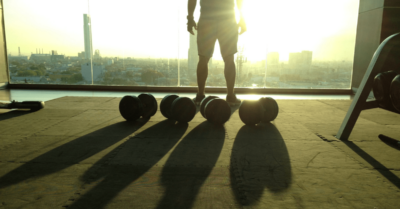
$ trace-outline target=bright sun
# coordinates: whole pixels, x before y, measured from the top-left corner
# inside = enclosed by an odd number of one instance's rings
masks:
[[[243,11],[247,25],[248,31],[240,37],[239,45],[244,46],[248,56],[256,60],[265,57],[265,52],[280,52],[281,58],[287,59],[289,52],[299,52],[303,50],[308,50],[312,51],[316,49],[323,39],[330,36],[334,36],[346,27],[346,16],[342,15],[344,9],[342,3],[338,5],[339,1],[344,2],[344,0],[331,2],[316,0],[306,0],[302,1],[294,0],[284,0],[280,1],[245,1]],[[239,12],[237,11],[237,19],[239,19]]]

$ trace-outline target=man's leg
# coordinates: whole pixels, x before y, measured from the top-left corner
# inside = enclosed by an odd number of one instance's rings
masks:
[[[240,100],[236,98],[234,93],[234,89],[236,74],[236,68],[234,60],[234,55],[237,51],[238,33],[238,27],[235,19],[229,19],[224,21],[220,22],[218,30],[218,39],[220,46],[221,52],[221,56],[222,54],[224,60],[225,66],[224,72],[227,86],[227,94],[226,101],[231,105],[235,105],[240,104]]]
[[[227,86],[227,96],[230,97],[234,96],[234,88],[236,73],[236,67],[234,61],[234,54],[223,57],[223,59],[225,64],[224,73]]]
[[[208,64],[210,57],[201,56],[200,54],[199,59],[199,60],[197,68],[197,74],[198,92],[198,96],[202,96],[205,95],[205,86],[208,75]]]

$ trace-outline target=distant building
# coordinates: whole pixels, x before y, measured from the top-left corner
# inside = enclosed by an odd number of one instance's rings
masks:
[[[84,79],[87,83],[92,83],[92,71],[91,63],[86,63],[81,65],[81,73]],[[97,81],[101,79],[101,74],[102,76],[105,70],[105,67],[102,65],[93,65],[93,81]]]
[[[101,58],[99,50],[98,49],[96,50],[95,51],[93,58],[96,59],[100,59]]]
[[[51,60],[51,55],[49,54],[31,54],[30,59],[31,61],[42,62],[50,62]]]
[[[28,56],[13,56],[9,55],[8,58],[9,61],[18,61],[22,60],[27,61],[28,60]]]
[[[197,65],[199,60],[197,42],[197,31],[193,30],[193,31],[195,35],[189,34],[190,38],[190,43],[188,53],[188,74],[191,76],[196,75]]]
[[[91,59],[93,54],[92,41],[91,21],[91,19],[89,15],[88,14],[84,14],[83,16],[84,24],[84,37],[85,59]]]
[[[83,60],[85,57],[85,52],[84,51],[79,53],[78,52],[78,57],[82,58]]]
[[[278,73],[281,68],[279,61],[279,53],[277,52],[271,52],[269,53],[268,53],[266,58],[265,65],[266,72],[269,74]]]
[[[310,66],[312,63],[312,51],[301,51],[303,52],[290,53],[289,56],[289,65],[293,65],[291,66],[297,65],[301,65]]]
[[[277,52],[271,52],[267,54],[267,65],[279,65],[279,53]]]
[[[293,66],[296,65],[300,64],[301,54],[302,53],[296,52],[294,53],[289,53],[289,65]]]
[[[107,65],[111,65],[114,64],[114,60],[110,59],[108,60],[107,61]]]
[[[72,56],[68,58],[72,61],[78,61],[82,59],[81,57],[77,56]]]
[[[301,54],[302,58],[302,64],[310,66],[312,63],[312,51],[303,51],[301,52],[302,56]]]
[[[64,61],[65,59],[65,55],[58,55],[57,51],[53,50],[52,49],[51,61],[53,62]]]

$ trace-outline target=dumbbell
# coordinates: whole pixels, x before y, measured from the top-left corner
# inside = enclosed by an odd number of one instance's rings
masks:
[[[41,101],[28,101],[18,102],[14,100],[10,103],[6,103],[0,102],[0,109],[30,109],[30,111],[36,111],[41,109],[44,108],[45,104],[45,102]]]
[[[215,124],[223,124],[228,121],[231,115],[231,109],[228,103],[224,100],[216,96],[208,96],[201,101],[200,106],[200,112],[204,118],[205,118],[209,121]]]
[[[192,100],[191,98],[185,97],[180,97],[176,95],[166,95],[162,100],[160,106],[160,110],[163,116],[169,119],[178,121],[179,122],[186,122],[186,123],[190,121],[194,118],[197,109],[195,104]]]
[[[390,96],[392,104],[395,109],[400,112],[400,75],[398,75],[392,80],[390,90]]]
[[[267,123],[272,121],[277,117],[279,110],[279,108],[277,103],[273,98],[267,97],[263,97],[265,98],[261,98],[258,100],[246,100],[242,102],[239,108],[239,115],[242,121],[247,125],[253,125],[257,124],[261,122],[265,122]]]
[[[149,118],[154,115],[157,111],[157,102],[153,95],[149,94],[141,94],[138,96],[132,96],[128,95],[123,97],[120,102],[119,105],[119,110],[123,118],[127,120],[128,121],[134,121],[140,118],[140,117],[145,118]]]
[[[375,76],[373,84],[373,92],[376,100],[379,106],[383,108],[389,108],[393,107],[392,104],[390,96],[391,92],[391,90],[390,92],[392,80],[399,74],[397,72],[393,71],[388,71],[377,74],[376,76]]]

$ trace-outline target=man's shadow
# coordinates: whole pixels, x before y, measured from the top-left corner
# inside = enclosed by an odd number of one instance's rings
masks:
[[[165,188],[165,192],[162,198],[158,204],[157,208],[162,208],[187,209],[192,207],[196,197],[201,187],[213,169],[219,157],[224,143],[225,135],[225,130],[223,126],[217,126],[205,121],[193,129],[179,144],[170,155],[161,174],[161,180],[162,184]]]
[[[69,206],[68,208],[103,208],[125,188],[148,171],[155,165],[172,149],[185,133],[188,127],[188,123],[177,123],[171,120],[164,120],[136,135],[116,148],[118,155],[111,151],[84,173],[82,180],[86,185],[101,180],[101,182],[96,185]],[[110,158],[113,162],[109,163]],[[120,163],[125,166],[119,166]]]
[[[66,143],[47,152],[33,159],[19,167],[0,177],[0,189],[19,183],[28,179],[42,177],[62,170],[89,158],[94,155],[109,147],[133,133],[147,122],[147,120],[140,120],[133,122],[119,122],[103,128]]]
[[[284,141],[278,129],[271,123],[263,123],[255,126],[250,126],[244,125],[239,131],[236,137],[232,150],[230,171],[231,183],[237,201],[243,205],[252,205],[260,199],[263,193],[265,188],[274,193],[282,193],[290,187],[292,179],[291,165],[289,155]]]

